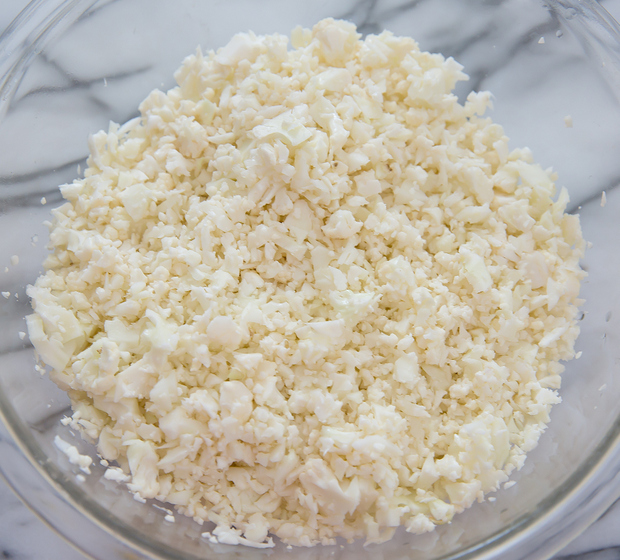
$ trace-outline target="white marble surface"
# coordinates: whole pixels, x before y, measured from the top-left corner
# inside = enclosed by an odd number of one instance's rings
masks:
[[[84,556],[46,526],[25,506],[3,481],[0,484],[0,559],[29,560],[84,560]]]
[[[0,480],[0,559],[51,560],[79,560],[85,557],[73,548],[46,526],[31,512],[26,508],[4,483]],[[620,558],[620,501],[616,501],[614,505],[594,524],[557,555],[555,559],[611,560]],[[4,28],[26,3],[24,0],[3,0],[0,4],[0,31]],[[608,0],[603,3],[615,17],[620,19],[620,0]],[[121,560],[114,557],[108,560]],[[543,28],[540,35],[545,35]]]

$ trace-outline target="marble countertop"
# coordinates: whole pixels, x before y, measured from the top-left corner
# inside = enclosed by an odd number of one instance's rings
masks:
[[[83,560],[84,556],[50,529],[18,499],[4,482],[0,478],[0,559],[33,560],[43,559],[50,560]],[[553,558],[557,559],[603,560],[620,559],[620,500],[617,500],[607,512],[563,550]],[[3,0],[0,4],[0,32],[4,29],[26,4],[26,0]],[[613,16],[620,20],[620,0],[607,0],[602,3]],[[112,557],[108,560],[118,560]]]

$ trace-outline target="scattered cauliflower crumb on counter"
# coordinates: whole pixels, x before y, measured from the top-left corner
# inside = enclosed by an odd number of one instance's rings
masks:
[[[389,539],[400,525],[413,534],[430,531],[507,482],[545,428],[560,385],[561,361],[574,357],[583,243],[578,216],[566,214],[567,191],[556,193],[553,173],[533,163],[528,149],[510,150],[502,128],[484,116],[490,94],[471,92],[463,106],[452,92],[457,81],[468,79],[454,59],[420,51],[415,41],[386,33],[361,39],[353,24],[326,19],[310,30],[295,28],[290,50],[286,36],[239,34],[220,50],[188,57],[175,75],[179,87],[151,93],[140,107],[141,117],[93,135],[85,177],[60,187],[66,203],[53,211],[46,271],[28,290],[35,312],[26,319],[30,338],[55,383],[68,392],[74,406],[70,424],[95,444],[101,457],[114,463],[105,478],[125,482],[137,499],[157,498],[198,521],[216,524],[206,535],[217,543],[273,546],[272,536],[294,545],[334,544],[336,536],[376,543]]]

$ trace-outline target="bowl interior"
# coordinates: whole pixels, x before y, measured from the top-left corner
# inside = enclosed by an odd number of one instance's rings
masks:
[[[43,46],[24,69],[18,87],[4,102],[7,112],[0,126],[0,286],[12,296],[0,299],[0,403],[9,426],[27,453],[66,496],[114,533],[165,559],[229,555],[245,558],[349,557],[432,558],[457,557],[481,548],[490,554],[505,541],[521,538],[578,486],[618,435],[619,378],[615,373],[620,356],[620,282],[620,254],[612,244],[620,235],[620,193],[614,189],[620,177],[617,148],[620,144],[620,108],[595,61],[585,53],[571,25],[580,26],[578,13],[574,23],[561,23],[553,13],[534,0],[506,0],[502,2],[446,0],[315,1],[249,0],[196,2],[178,1],[125,0],[114,2],[73,2],[83,13],[72,12],[66,29]],[[177,514],[175,524],[165,523],[162,509],[136,502],[124,488],[103,478],[104,469],[96,460],[92,474],[84,477],[53,444],[55,434],[95,457],[94,448],[58,421],[69,412],[67,396],[36,370],[32,349],[17,333],[25,330],[24,316],[31,311],[24,287],[35,280],[46,252],[47,228],[43,225],[51,208],[62,201],[56,185],[76,178],[84,167],[87,135],[107,126],[110,120],[123,123],[137,114],[137,104],[154,88],[171,88],[173,70],[199,45],[205,50],[224,45],[235,32],[251,29],[257,33],[288,32],[297,25],[308,27],[327,15],[353,20],[364,34],[387,30],[414,37],[423,49],[455,57],[472,78],[457,91],[463,99],[469,91],[489,89],[494,95],[493,119],[504,126],[513,147],[529,146],[543,167],[553,166],[571,197],[571,212],[580,213],[584,235],[592,244],[583,262],[588,274],[581,291],[586,301],[578,344],[583,356],[567,365],[561,393],[562,403],[554,407],[550,426],[515,478],[517,485],[497,493],[495,502],[479,503],[430,535],[414,536],[401,531],[387,544],[365,548],[357,545],[291,551],[280,545],[273,552],[214,545],[199,536],[205,529]],[[602,190],[607,190],[607,206],[600,204]],[[566,127],[564,117],[571,115],[574,127]],[[19,265],[10,265],[13,254],[19,256]]]

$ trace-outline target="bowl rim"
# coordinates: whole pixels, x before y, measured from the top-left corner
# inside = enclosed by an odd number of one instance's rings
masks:
[[[541,560],[551,557],[587,528],[620,496],[620,415],[589,458],[531,512],[523,515],[485,539],[456,552],[440,556],[441,560],[469,559],[486,560],[521,558],[526,545],[529,560]],[[49,460],[18,415],[2,390],[2,383],[0,379],[0,419],[26,464],[33,468],[47,483],[57,499],[64,501],[112,539],[145,556],[159,560],[199,560],[196,556],[183,554],[143,534],[128,530],[123,522],[97,503],[87,498],[77,485]],[[0,35],[0,123],[28,66],[43,48],[98,5],[102,0],[32,0]],[[602,51],[595,46],[613,44],[620,53],[620,26],[597,0],[538,0],[575,34],[589,56],[600,57]],[[68,527],[61,527],[27,497],[13,475],[0,465],[0,474],[27,506],[66,541],[89,557],[98,558],[97,551],[87,550],[72,539]],[[611,85],[620,84],[619,74],[605,77]],[[580,33],[581,27],[570,24],[569,19],[582,24],[589,34]],[[578,14],[571,13],[568,18],[565,10],[574,10]],[[533,542],[537,544],[536,551],[531,550]],[[614,90],[617,95],[620,88]]]

